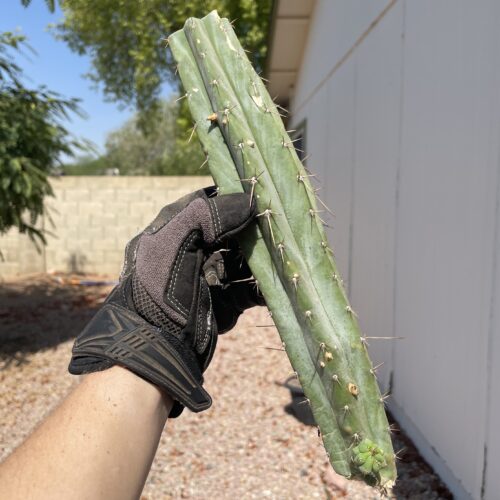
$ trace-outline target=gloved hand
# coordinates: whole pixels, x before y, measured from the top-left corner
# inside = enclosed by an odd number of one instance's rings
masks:
[[[257,289],[249,280],[251,274],[232,236],[250,224],[255,214],[255,207],[246,193],[217,196],[213,187],[190,194],[163,208],[151,224],[129,242],[125,251],[125,260],[119,283],[107,298],[105,303],[75,341],[69,371],[73,374],[82,374],[106,369],[117,363],[164,389],[175,401],[170,417],[178,416],[186,406],[196,413],[211,407],[211,398],[202,386],[204,372],[211,360],[216,344],[218,331],[223,332],[231,328],[244,309],[264,302]]]
[[[258,286],[246,261],[243,256],[235,239],[229,238],[222,249],[213,253],[207,260],[203,267],[204,275],[210,288],[213,309],[219,334],[225,333],[234,327],[238,318],[243,311],[256,305],[265,305],[265,301],[259,290]]]

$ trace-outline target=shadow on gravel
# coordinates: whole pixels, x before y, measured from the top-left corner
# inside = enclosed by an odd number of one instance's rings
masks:
[[[281,385],[290,391],[291,398],[291,402],[284,407],[284,411],[288,414],[293,416],[303,424],[309,426],[317,426],[310,407],[300,384],[295,376],[291,376]]]
[[[388,420],[393,430],[392,437],[393,447],[396,453],[397,459],[398,479],[390,498],[402,499],[437,500],[452,500],[453,496],[432,469],[422,457],[409,437],[399,430],[399,426],[389,411],[387,411]],[[316,426],[312,412],[299,383],[295,377],[290,377],[282,384],[278,384],[290,390],[291,402],[284,407],[285,412],[293,416],[303,424],[309,426]],[[338,498],[344,496],[339,476],[335,479],[330,471],[328,484],[324,486],[332,488],[332,477],[336,490],[336,495],[330,498]]]
[[[87,286],[64,284],[64,280],[57,281],[54,277],[44,275],[13,282],[0,283],[0,371],[13,364],[19,365],[27,362],[27,355],[38,351],[55,347],[63,341],[76,337],[98,308],[111,289],[111,286]]]

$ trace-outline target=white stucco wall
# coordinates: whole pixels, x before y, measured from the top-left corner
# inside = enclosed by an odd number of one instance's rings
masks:
[[[500,459],[500,343],[500,273],[496,258],[500,251],[499,179],[500,3],[495,0],[417,0],[372,0],[318,0],[291,109],[294,125],[306,120],[306,151],[311,154],[307,165],[322,179],[323,197],[336,214],[331,235],[340,267],[349,285],[349,292],[365,333],[370,336],[405,336],[404,341],[373,341],[370,347],[375,362],[385,361],[380,383],[387,389],[392,373],[393,411],[427,459],[459,498],[497,499],[500,491],[500,476],[494,471]]]

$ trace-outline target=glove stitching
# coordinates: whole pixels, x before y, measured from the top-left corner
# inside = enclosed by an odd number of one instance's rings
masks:
[[[152,222],[141,232],[138,234],[143,234],[143,233],[151,235],[156,233],[167,225],[178,215],[187,207],[177,210],[170,214],[170,216],[160,223],[155,223],[157,218]],[[154,232],[153,230],[154,227]]]
[[[173,335],[178,335],[181,329],[180,325],[168,316],[160,305],[153,299],[136,274],[132,278],[132,295],[135,308],[137,313],[151,324],[159,328],[163,331],[167,331]],[[179,327],[179,332],[176,332],[176,327]]]
[[[208,309],[204,311],[200,305],[198,308],[198,321],[196,325],[196,347],[199,354],[203,353],[208,345],[208,341],[210,336],[208,320],[208,315],[212,315],[213,313],[211,296],[208,287],[204,287],[200,284],[198,304],[203,303],[204,297],[208,297]],[[204,322],[203,313],[206,312],[207,316],[207,321]],[[204,331],[201,331],[201,326],[204,326]]]
[[[131,255],[132,266],[134,265],[136,257],[138,246],[139,246],[138,239],[141,233],[138,233],[127,243],[124,254],[124,260],[120,274],[119,279],[120,282],[126,278],[133,271],[130,269],[128,269],[129,265],[129,252],[131,245],[135,245],[134,251],[132,257]]]
[[[167,294],[167,297],[172,300],[179,309],[186,314],[188,314],[189,310],[185,308],[173,294],[176,286],[177,277],[186,252],[187,248],[192,242],[196,236],[196,234],[194,231],[185,241],[182,248],[181,252],[178,257],[173,272],[173,282]]]
[[[222,226],[220,216],[218,209],[218,207],[214,199],[213,203],[216,213],[219,229],[219,235],[221,235],[223,231],[222,230]]]
[[[190,313],[189,312],[174,295],[174,291],[176,286],[177,277],[186,252],[188,246],[191,242],[193,238],[194,233],[190,237],[185,240],[183,247],[177,259],[173,272],[173,281],[172,285],[169,289],[167,297],[172,300],[174,304],[186,314]]]
[[[217,205],[214,200],[210,199],[209,200],[209,205],[212,204],[215,211],[216,218],[214,219],[216,231],[217,233],[217,224],[218,226],[218,234],[219,236],[222,232],[221,226],[221,222],[219,214]],[[218,237],[216,233],[216,242],[218,239]]]
[[[199,288],[198,299],[198,320],[196,326],[196,335],[195,335],[197,351],[199,352],[200,347],[201,347],[199,343],[198,342],[200,339],[200,325],[202,322],[202,309],[200,306],[200,304],[202,300],[202,287],[201,284]]]
[[[223,280],[225,276],[225,267],[223,261],[220,261],[216,263],[217,269],[216,273],[218,277],[221,276]],[[220,278],[219,281],[221,281]]]
[[[207,203],[210,213],[211,221],[214,227],[214,234],[216,237],[217,229],[217,222],[216,222],[214,209],[212,204],[212,200],[209,198],[208,200],[207,198]]]
[[[208,343],[211,333],[212,333],[213,325],[213,324],[211,320],[210,331],[208,329],[208,324],[204,336],[203,343],[205,347],[205,350]],[[208,313],[210,314],[210,319],[212,320],[213,318],[213,309],[211,295],[209,289],[206,290],[208,296],[209,302],[209,309]]]
[[[131,244],[132,240],[130,240],[127,244],[125,248],[124,263],[123,261],[122,269],[121,271],[119,280],[121,281],[125,277],[127,266],[128,268],[128,260],[127,256],[129,248]]]
[[[183,209],[179,209],[171,214],[171,216],[167,219],[166,220],[164,224],[159,228],[158,229],[165,227],[168,224],[183,211],[186,207]]]
[[[127,303],[125,292],[125,287],[122,287],[121,290],[121,294],[123,302],[123,303]]]

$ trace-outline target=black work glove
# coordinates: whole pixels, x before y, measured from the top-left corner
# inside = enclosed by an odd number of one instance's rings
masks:
[[[229,238],[224,243],[224,248],[215,252],[208,258],[203,267],[204,274],[210,289],[213,309],[219,334],[225,333],[234,327],[238,318],[243,311],[256,305],[265,305],[264,299],[248,265],[241,252],[235,239]]]
[[[176,401],[169,416],[178,416],[185,405],[195,413],[211,407],[211,398],[202,386],[204,372],[211,360],[216,344],[218,329],[222,332],[232,327],[243,310],[264,301],[250,280],[251,274],[232,236],[250,224],[255,214],[255,208],[247,194],[215,195],[215,188],[207,188],[190,194],[163,208],[151,224],[127,244],[124,264],[119,283],[110,294],[101,308],[75,341],[69,371],[73,374],[83,374],[106,369],[116,364],[126,368],[163,389]]]

